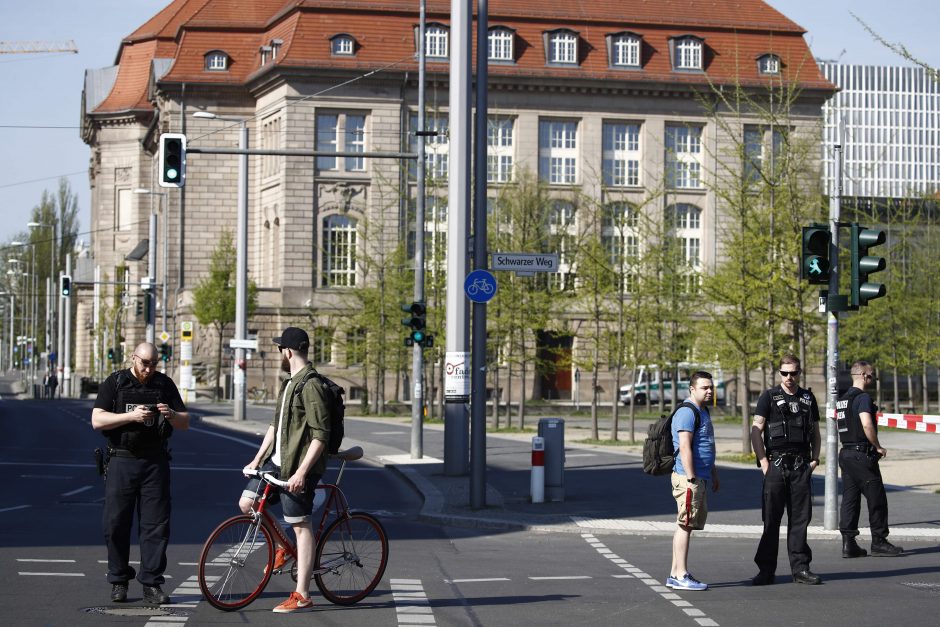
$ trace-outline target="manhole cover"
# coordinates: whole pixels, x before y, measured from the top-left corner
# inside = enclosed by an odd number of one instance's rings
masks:
[[[171,608],[155,607],[129,606],[100,606],[83,608],[81,611],[87,614],[98,614],[115,616],[136,617],[166,616],[189,617],[190,613],[183,610],[176,610]]]
[[[929,592],[940,594],[940,584],[935,583],[913,582],[903,582],[902,585]]]

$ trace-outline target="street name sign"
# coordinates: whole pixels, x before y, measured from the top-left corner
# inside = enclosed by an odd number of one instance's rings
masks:
[[[537,272],[558,272],[559,266],[559,255],[555,253],[491,253],[491,270],[512,271],[521,276],[530,276]]]

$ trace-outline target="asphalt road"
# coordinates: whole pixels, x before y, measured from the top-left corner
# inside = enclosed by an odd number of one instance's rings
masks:
[[[370,598],[351,608],[334,607],[315,594],[316,611],[310,616],[275,616],[269,611],[292,589],[289,575],[274,578],[262,598],[240,613],[221,613],[200,599],[195,583],[195,565],[202,542],[217,522],[232,514],[244,481],[238,471],[252,456],[260,438],[199,424],[173,437],[173,525],[166,590],[172,594],[175,605],[156,610],[142,606],[139,585],[130,586],[130,604],[110,604],[101,531],[102,482],[93,469],[91,452],[102,440],[90,427],[90,401],[2,401],[0,417],[6,436],[0,448],[0,467],[6,471],[4,504],[0,508],[0,596],[6,625],[215,625],[219,624],[424,625],[801,625],[935,625],[940,590],[939,547],[927,544],[907,545],[909,555],[895,559],[842,560],[836,552],[819,547],[812,568],[824,576],[825,584],[814,587],[791,584],[781,575],[778,586],[752,588],[754,540],[737,538],[693,538],[689,567],[713,588],[705,593],[675,593],[661,586],[669,568],[669,537],[535,533],[447,528],[416,522],[421,499],[397,474],[368,463],[353,464],[342,481],[353,507],[379,514],[391,538],[390,560],[384,579]],[[347,438],[368,444],[370,455],[406,450],[407,442],[398,429],[371,422],[348,420]]]

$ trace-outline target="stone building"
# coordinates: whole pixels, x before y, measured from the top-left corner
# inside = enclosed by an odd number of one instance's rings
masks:
[[[184,189],[159,189],[156,180],[156,150],[160,133],[185,132],[190,148],[236,147],[239,122],[192,117],[201,110],[247,123],[252,148],[392,152],[413,150],[417,101],[418,3],[393,0],[352,3],[339,0],[176,0],[120,43],[114,67],[87,71],[82,110],[82,134],[91,151],[90,175],[94,237],[90,256],[102,281],[127,281],[124,300],[105,284],[97,301],[84,291],[77,300],[78,337],[75,352],[78,373],[107,369],[102,352],[122,341],[129,350],[144,337],[144,321],[134,313],[141,279],[147,275],[147,259],[125,260],[147,235],[149,214],[158,214],[157,244],[157,335],[165,328],[176,344],[181,321],[192,321],[192,290],[205,275],[221,233],[235,233],[237,158],[230,155],[191,154]],[[707,179],[722,140],[720,128],[702,111],[701,94],[733,84],[758,91],[773,81],[792,83],[801,91],[792,119],[810,129],[819,125],[821,106],[833,91],[810,54],[800,26],[759,0],[664,0],[653,3],[625,3],[612,0],[546,5],[530,0],[495,0],[489,4],[489,181],[492,198],[524,172],[534,173],[560,202],[551,210],[565,213],[564,199],[578,194],[601,203],[643,203],[652,189],[664,188],[662,210],[676,212],[687,263],[696,272],[712,266],[722,251],[716,234],[722,211]],[[332,157],[257,156],[249,158],[249,275],[258,287],[258,307],[247,326],[265,349],[278,329],[292,322],[310,329],[317,367],[343,383],[357,399],[366,385],[356,342],[362,339],[349,321],[357,306],[352,293],[373,281],[363,260],[383,260],[399,241],[413,243],[415,226],[409,219],[416,189],[411,167],[399,160]],[[426,33],[428,127],[441,132],[428,143],[428,176],[435,181],[446,177],[450,2],[429,0]],[[430,248],[441,245],[447,184],[428,187]],[[278,364],[269,350],[264,361],[257,354],[248,364],[248,386],[273,389]],[[572,367],[531,383],[536,395],[563,398],[570,395]],[[218,337],[196,324],[194,362],[211,364]],[[408,386],[395,383],[396,371],[385,371],[385,398],[406,398]],[[578,352],[576,332],[559,342],[563,353]],[[576,271],[562,253],[560,283]],[[564,228],[578,228],[575,220],[564,220]],[[134,193],[139,187],[164,194]]]

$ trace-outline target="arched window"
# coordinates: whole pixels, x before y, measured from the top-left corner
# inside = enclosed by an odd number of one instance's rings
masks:
[[[229,68],[229,55],[223,51],[219,50],[209,51],[205,56],[205,69],[208,71],[227,71]]]
[[[547,37],[547,62],[553,64],[576,65],[578,62],[578,34],[570,30],[564,29],[546,33]]]
[[[425,31],[425,57],[435,59],[447,59],[449,56],[449,31],[445,26],[438,24],[427,24]]]
[[[675,262],[694,271],[699,271],[701,267],[702,211],[699,207],[686,203],[677,203],[668,207],[666,213],[667,224],[671,233],[676,239],[677,245]]]
[[[704,41],[698,37],[688,35],[672,40],[673,48],[673,68],[679,70],[703,70],[703,57]]]
[[[514,61],[514,33],[511,29],[499,26],[490,29],[488,35],[488,59],[492,61],[500,61],[509,62]]]
[[[357,241],[357,221],[347,215],[333,214],[323,219],[322,246],[321,287],[354,287],[356,283],[357,272],[356,263]]]
[[[635,293],[637,288],[637,268],[639,261],[640,250],[638,228],[638,213],[635,207],[628,202],[616,201],[607,204],[602,208],[601,225],[601,239],[603,247],[607,251],[610,266],[615,273],[623,273],[623,293]]]
[[[780,73],[782,65],[779,56],[772,54],[764,54],[758,58],[758,69],[759,73],[769,75],[776,75]]]
[[[625,32],[611,35],[608,37],[609,43],[609,52],[610,60],[609,62],[612,67],[629,68],[639,68],[641,65],[641,50],[642,42],[640,36],[633,33]]]
[[[351,56],[355,55],[356,45],[355,39],[350,35],[344,33],[340,33],[331,37],[331,54],[335,56]]]

